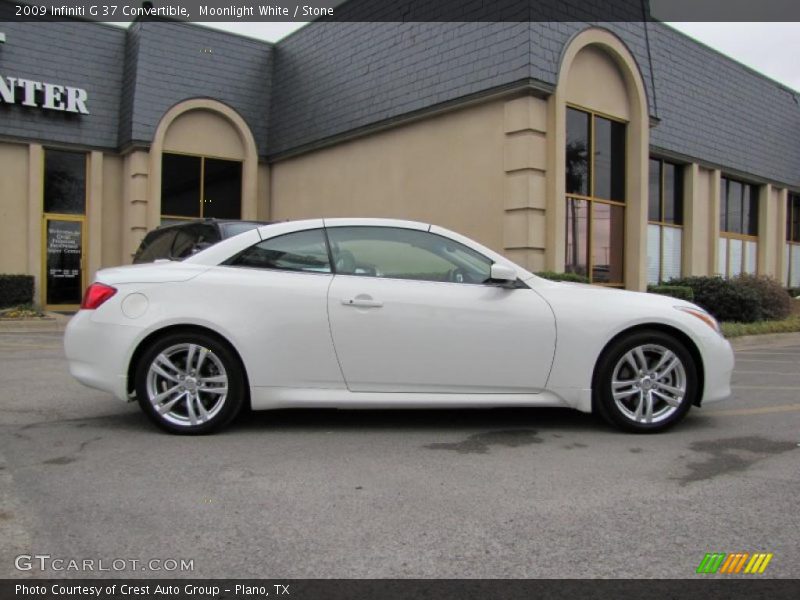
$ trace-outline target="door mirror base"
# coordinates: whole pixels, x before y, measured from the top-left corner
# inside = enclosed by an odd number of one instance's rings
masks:
[[[500,287],[508,288],[512,288],[516,287],[517,278],[518,278],[516,270],[508,266],[499,263],[495,263],[491,266],[489,283],[495,284]]]

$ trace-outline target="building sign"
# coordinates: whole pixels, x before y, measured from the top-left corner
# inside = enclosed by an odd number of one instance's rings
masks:
[[[82,274],[81,270],[82,248],[82,221],[48,219],[46,230],[46,304],[51,305],[65,304],[69,305],[80,304],[82,291]]]
[[[83,114],[90,114],[87,105],[88,95],[85,89],[15,77],[5,77],[0,74],[0,104],[13,104],[50,110]]]

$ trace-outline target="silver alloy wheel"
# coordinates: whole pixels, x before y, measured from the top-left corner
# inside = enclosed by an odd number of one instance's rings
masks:
[[[661,422],[671,417],[679,408],[686,398],[687,384],[686,370],[680,358],[667,347],[657,344],[644,344],[632,348],[619,359],[613,371],[611,386],[612,396],[617,407],[625,417],[637,423],[651,424]]]
[[[146,380],[147,398],[157,413],[165,420],[177,426],[194,426],[206,423],[219,413],[226,402],[228,390],[228,376],[221,360],[209,349],[197,344],[189,343],[181,343],[166,348],[155,357],[149,367]]]

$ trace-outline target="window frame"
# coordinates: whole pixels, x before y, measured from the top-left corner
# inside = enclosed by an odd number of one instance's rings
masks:
[[[685,164],[675,163],[662,158],[651,156],[648,163],[657,162],[659,166],[659,220],[650,220],[649,209],[649,197],[648,201],[648,225],[659,226],[659,262],[658,285],[664,282],[664,239],[663,228],[668,227],[681,230],[681,267],[679,277],[683,275],[683,267],[684,243],[685,237],[684,233],[685,199],[683,186],[685,182],[684,175]],[[668,222],[665,218],[666,210],[665,206],[666,174],[665,165],[670,164],[675,170],[676,182],[680,184],[680,192],[675,195],[680,202],[680,223],[674,222]],[[679,188],[675,186],[676,193]]]
[[[594,268],[593,249],[594,203],[620,207],[623,212],[623,232],[626,228],[627,214],[627,197],[621,200],[613,199],[607,199],[595,196],[595,185],[596,169],[595,165],[596,123],[597,117],[621,124],[625,127],[625,143],[623,165],[627,167],[628,150],[627,143],[627,130],[629,122],[617,117],[595,110],[570,103],[566,103],[567,112],[571,109],[587,114],[589,118],[589,134],[588,167],[589,174],[588,189],[589,195],[571,193],[565,190],[564,200],[566,204],[571,200],[578,200],[587,202],[586,263],[586,276],[591,284],[606,287],[625,288],[625,262],[626,242],[624,234],[622,241],[620,270],[623,279],[619,282],[595,282],[593,275]],[[565,258],[568,254],[568,236],[565,234]],[[623,191],[627,186],[627,173],[623,177]],[[568,221],[565,216],[565,228]]]
[[[749,189],[751,202],[755,191],[755,201],[756,231],[760,226],[759,212],[760,204],[760,185],[724,175],[720,175],[719,217],[719,240],[725,240],[725,272],[719,274],[726,278],[731,278],[731,240],[737,240],[742,242],[742,253],[739,274],[747,273],[745,267],[747,254],[744,250],[746,242],[753,242],[756,246],[755,264],[753,274],[759,275],[758,257],[760,252],[758,232],[753,234],[724,230],[721,221],[723,210],[722,190],[724,185],[725,193],[725,217],[726,227],[728,226],[730,210],[728,204],[730,182],[741,185],[742,203],[741,211],[742,229],[746,229],[747,225],[744,220],[744,205],[743,201],[745,189]],[[720,263],[717,259],[717,269]]]
[[[208,154],[196,154],[187,152],[173,151],[164,151],[161,155],[161,170],[162,180],[160,192],[160,208],[162,211],[164,206],[163,189],[163,183],[164,177],[163,164],[164,156],[169,155],[184,156],[196,158],[200,159],[199,192],[198,202],[199,206],[199,216],[193,216],[173,215],[168,213],[160,212],[160,221],[163,226],[165,220],[172,222],[182,222],[208,218],[212,218],[236,220],[241,220],[242,198],[242,192],[244,185],[244,159],[234,159]],[[207,217],[204,215],[205,195],[205,163],[207,159],[225,161],[236,163],[240,166],[240,196],[238,200],[239,204],[239,217],[235,218],[221,217]]]

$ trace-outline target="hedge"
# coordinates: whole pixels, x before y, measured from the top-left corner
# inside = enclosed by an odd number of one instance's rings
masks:
[[[764,320],[781,320],[788,317],[792,310],[792,299],[779,282],[769,277],[744,274],[731,279],[724,279],[720,277],[691,277],[669,280],[668,286],[686,286],[692,288],[694,295],[694,301],[721,321],[749,323]]]
[[[655,286],[649,286],[647,291],[651,293],[668,296],[678,299],[693,302],[694,300],[694,293],[692,288],[688,286],[666,285],[659,285]]]
[[[758,294],[763,320],[781,320],[786,318],[792,313],[792,298],[778,281],[769,277],[743,274],[733,280],[735,285],[752,290]]]
[[[583,283],[589,283],[589,279],[586,276],[574,273],[560,273],[549,271],[542,271],[534,274],[545,279],[556,281]]]
[[[32,304],[34,292],[34,277],[29,275],[18,275],[0,274],[0,308],[4,308],[24,304]]]

